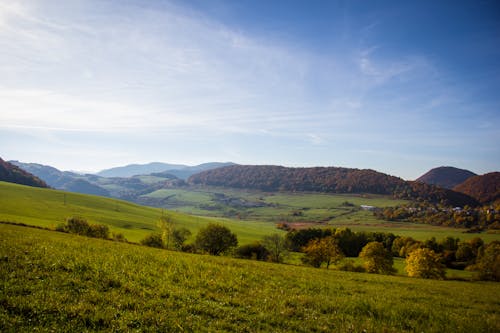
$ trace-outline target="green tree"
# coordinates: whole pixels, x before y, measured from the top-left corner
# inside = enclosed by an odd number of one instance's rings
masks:
[[[181,250],[184,243],[191,235],[191,233],[187,228],[181,227],[183,228],[175,228],[172,233],[172,239],[174,247],[177,250]]]
[[[396,272],[393,266],[393,258],[391,253],[386,249],[382,243],[378,242],[371,242],[364,246],[359,256],[364,262],[364,266],[367,272],[371,273],[386,274],[392,274]]]
[[[196,237],[195,243],[197,248],[207,252],[212,255],[219,255],[233,247],[237,246],[238,243],[236,235],[230,231],[227,227],[217,224],[210,223],[204,228],[200,229]]]
[[[262,243],[269,252],[269,260],[273,262],[281,263],[288,254],[288,244],[284,237],[276,233],[274,234],[263,237]]]
[[[425,248],[420,248],[411,252],[406,259],[406,269],[408,276],[412,277],[416,277],[438,279],[443,279],[445,276],[445,266],[441,262],[441,258],[433,251],[429,249]]]
[[[305,255],[302,259],[303,262],[310,265],[314,267],[319,267],[325,262],[327,270],[331,263],[336,263],[345,257],[344,256],[334,237],[330,236],[324,238],[311,240],[303,250]]]
[[[145,238],[140,241],[141,244],[146,246],[158,248],[164,248],[164,244],[162,238],[162,234],[160,233],[154,233],[147,235]]]
[[[243,245],[237,248],[235,252],[235,257],[240,258],[258,260],[267,260],[269,255],[269,251],[263,246],[261,242],[254,242],[250,244]]]
[[[477,264],[472,266],[467,269],[476,270],[479,272],[479,279],[485,280],[500,281],[500,241],[494,241],[486,246],[483,253],[480,254],[478,258]]]

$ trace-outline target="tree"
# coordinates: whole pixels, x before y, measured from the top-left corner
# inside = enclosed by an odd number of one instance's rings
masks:
[[[219,255],[233,247],[237,246],[238,243],[236,235],[230,231],[227,227],[217,224],[210,223],[204,228],[200,229],[196,237],[195,243],[197,248],[207,252],[212,255]]]
[[[162,234],[158,233],[154,233],[147,235],[145,238],[140,241],[141,244],[146,246],[158,248],[164,248],[164,244],[162,238]]]
[[[170,239],[172,234],[174,230],[174,227],[173,220],[170,215],[162,215],[159,220],[157,224],[161,231],[161,238],[165,248],[168,249],[170,246]]]
[[[420,248],[411,252],[406,259],[406,270],[409,277],[415,277],[441,279],[445,278],[445,267],[441,262],[441,258],[433,251],[429,249],[425,248]]]
[[[310,265],[314,267],[319,267],[325,262],[327,270],[331,263],[336,263],[345,257],[344,256],[334,237],[330,236],[324,238],[311,240],[303,250],[305,255],[302,259],[303,262]]]
[[[240,258],[258,260],[267,260],[267,259],[269,255],[269,251],[263,246],[261,242],[252,242],[254,243],[244,245],[237,248],[235,252],[235,257]]]
[[[495,241],[489,244],[488,244],[483,253],[480,254],[476,265],[471,266],[470,270],[477,270],[479,273],[479,279],[485,280],[500,281],[500,241]]]
[[[367,272],[371,273],[386,274],[392,274],[396,271],[393,266],[393,258],[391,253],[386,249],[382,243],[378,242],[371,242],[364,246],[359,256],[364,262],[364,266]]]
[[[269,252],[269,260],[273,262],[281,263],[288,254],[288,245],[284,237],[276,233],[271,235],[265,236],[262,241],[262,243]]]
[[[188,229],[183,227],[183,228],[174,229],[172,233],[172,239],[174,247],[177,250],[181,250],[184,243],[191,235],[191,233]]]

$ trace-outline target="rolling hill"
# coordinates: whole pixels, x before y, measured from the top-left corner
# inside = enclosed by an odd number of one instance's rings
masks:
[[[454,187],[454,190],[468,195],[474,198],[483,204],[487,204],[498,201],[500,200],[500,172],[492,172],[484,175],[471,177],[464,182]]]
[[[0,224],[0,278],[2,285],[0,296],[0,326],[4,332],[226,332],[468,332],[498,332],[500,328],[498,305],[499,283],[492,282],[440,281],[374,274],[346,272],[212,256],[187,254],[43,230]]]
[[[211,222],[221,223],[227,226],[237,234],[241,243],[246,243],[260,238],[265,235],[276,232],[274,224],[263,222],[246,222],[231,220],[200,217],[143,206],[120,200],[96,196],[26,186],[4,182],[0,182],[0,221],[13,222],[45,227],[54,227],[63,222],[69,217],[80,216],[92,223],[104,224],[110,227],[111,231],[123,233],[128,240],[138,241],[156,229],[159,218],[162,214],[167,214],[172,217],[176,225],[188,228],[194,233],[200,228]]]
[[[468,170],[447,166],[444,166],[432,169],[423,175],[419,177],[416,181],[432,185],[436,185],[444,188],[451,189],[467,180],[467,179],[471,177],[476,176],[476,174]]]
[[[45,188],[49,186],[46,183],[34,175],[26,171],[11,163],[7,162],[0,158],[0,181],[15,183],[25,185]]]
[[[367,169],[363,170],[357,169],[334,167],[290,168],[279,166],[266,166],[235,165],[206,171],[191,176],[187,181],[192,184],[207,186],[217,186],[244,189],[252,189],[266,191],[312,192],[357,194],[364,193],[388,195],[392,195],[396,198],[414,200],[424,200],[456,206],[477,205],[477,201],[465,194],[422,183],[404,181],[403,179]]]

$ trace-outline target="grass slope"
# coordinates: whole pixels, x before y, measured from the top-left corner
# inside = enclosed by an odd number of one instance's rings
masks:
[[[0,221],[19,222],[32,225],[47,227],[54,227],[72,216],[82,216],[92,223],[106,224],[115,232],[122,232],[129,241],[138,241],[156,229],[158,220],[162,213],[161,209],[142,206],[123,201],[96,196],[47,189],[43,189],[3,182],[0,182]],[[217,222],[225,225],[238,235],[239,243],[247,243],[277,231],[273,224],[262,222],[245,222],[233,220],[197,217],[175,212],[166,211],[173,219],[176,226],[182,226],[191,230],[194,234],[200,228],[211,222]]]
[[[480,282],[436,281],[335,271],[179,253],[59,233],[8,225],[0,225],[0,332],[60,331],[71,332],[100,331],[235,332],[393,332],[498,332],[500,328],[499,300],[500,284]]]

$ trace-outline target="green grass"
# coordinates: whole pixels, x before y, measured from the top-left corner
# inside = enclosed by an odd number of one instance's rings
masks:
[[[48,231],[0,224],[0,332],[55,331],[60,332],[112,331],[121,332],[325,332],[398,332],[500,332],[500,284],[484,282],[434,281],[401,277],[353,273],[216,257],[178,253]]]
[[[161,209],[142,206],[123,201],[96,196],[24,186],[0,181],[0,221],[16,222],[51,228],[65,222],[66,218],[73,216],[80,216],[86,218],[89,222],[108,225],[113,232],[122,232],[129,241],[139,241],[147,235],[157,229],[157,223],[162,213]],[[195,216],[169,211],[164,211],[173,218],[175,225],[188,228],[194,234],[202,227],[211,222],[224,224],[237,234],[240,244],[247,243],[261,238],[265,235],[278,231],[274,225],[269,223],[232,220],[219,218],[218,219]]]

